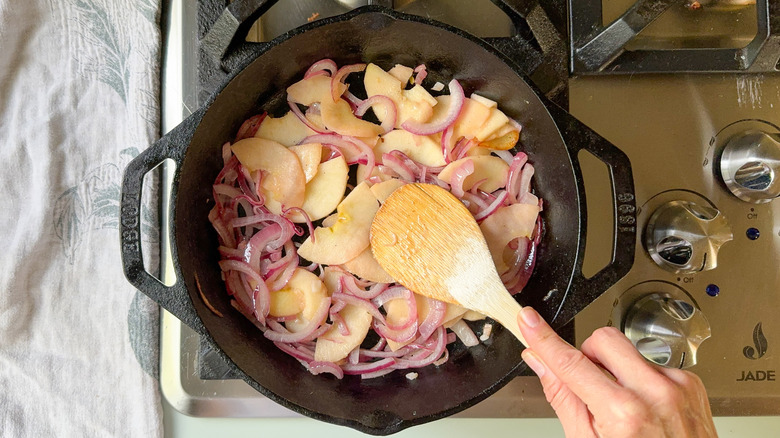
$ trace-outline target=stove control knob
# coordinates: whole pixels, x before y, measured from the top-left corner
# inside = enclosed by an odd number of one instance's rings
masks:
[[[660,266],[675,273],[688,274],[717,268],[717,255],[719,248],[733,237],[730,227],[725,218],[717,209],[687,201],[671,201],[658,208],[650,217],[645,232],[645,245],[652,259]]]
[[[691,302],[674,298],[667,294],[653,293],[641,297],[628,308],[622,323],[622,330],[645,358],[662,366],[678,368],[687,368],[697,363],[697,351],[701,343],[711,336],[710,324],[702,312]]]
[[[724,148],[720,161],[720,169],[722,177],[728,189],[741,200],[753,203],[763,203],[768,202],[780,196],[780,133],[771,134],[756,130],[750,130],[737,135],[729,139]]]

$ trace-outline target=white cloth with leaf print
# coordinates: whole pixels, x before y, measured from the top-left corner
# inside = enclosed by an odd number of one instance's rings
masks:
[[[157,377],[157,307],[133,288],[123,275],[119,250],[118,217],[121,180],[125,164],[159,137],[160,0],[0,0],[0,183],[0,240],[2,244],[0,272],[0,435],[4,437],[91,437],[130,436],[147,437],[162,436],[162,416]],[[155,240],[155,232],[148,232],[145,238]]]

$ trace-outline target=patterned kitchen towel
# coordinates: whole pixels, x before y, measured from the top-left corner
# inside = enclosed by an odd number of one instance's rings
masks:
[[[159,136],[160,0],[0,0],[0,183],[0,241],[2,245],[0,272],[0,437],[98,437],[121,436],[153,437],[162,435],[162,415],[157,377],[157,306],[138,294],[123,276],[119,250],[118,219],[121,178],[125,165]],[[146,241],[156,240],[154,220],[145,221]]]

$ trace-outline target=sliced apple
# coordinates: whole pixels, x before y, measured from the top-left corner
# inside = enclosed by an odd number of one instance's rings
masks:
[[[519,139],[519,131],[515,130],[511,130],[501,135],[485,141],[479,143],[479,147],[484,149],[499,150],[508,150],[513,148],[517,143]]]
[[[323,282],[328,292],[328,296],[338,292],[340,288],[340,282],[342,277],[348,274],[339,268],[337,268],[326,266],[323,270]]]
[[[491,109],[497,107],[497,102],[475,93],[472,93],[470,96],[471,99],[476,101]]]
[[[421,85],[416,85],[407,91],[403,89],[404,83],[395,77],[374,64],[369,64],[365,70],[364,85],[368,96],[383,95],[391,99],[395,104],[397,113],[396,122],[396,128],[400,127],[404,121],[412,119],[422,122],[427,121],[433,113],[433,107],[438,103]],[[373,110],[380,121],[384,121],[387,116],[387,110],[377,105]]]
[[[515,204],[501,208],[481,222],[480,227],[487,243],[493,260],[499,274],[506,272],[509,268],[504,258],[504,251],[511,240],[523,237],[531,237],[540,210],[537,205],[521,204]]]
[[[370,176],[368,174],[368,169],[367,165],[362,164],[358,164],[356,172],[356,181],[360,182],[364,181],[370,177],[375,177],[381,181],[385,181],[391,179],[392,177],[384,173],[380,172],[378,168],[374,167],[373,171],[372,171]]]
[[[294,303],[300,306],[300,311],[292,313],[286,312],[288,314],[277,316],[289,316],[297,314],[296,318],[286,321],[285,325],[288,330],[295,332],[300,330],[306,327],[322,304],[322,301],[329,296],[328,291],[323,282],[318,276],[302,268],[297,268],[285,288],[272,293],[271,302],[271,315],[276,316],[273,314],[274,306],[274,294],[284,293],[294,297],[298,300]]]
[[[466,98],[460,113],[454,123],[452,137],[454,142],[463,137],[469,139],[474,138],[481,129],[491,115],[491,109],[476,100]],[[450,105],[451,95],[436,96],[436,99],[439,103],[435,106],[432,120],[443,117]]]
[[[468,310],[468,311],[464,313],[462,318],[465,320],[470,321],[477,321],[482,320],[486,318],[486,315],[483,314],[479,312],[472,310]]]
[[[318,75],[297,82],[287,88],[287,92],[288,100],[307,106],[309,106],[316,102],[321,102],[327,99],[332,101],[331,86],[332,86],[331,77],[322,75]],[[341,95],[348,87],[344,84],[339,82],[337,85]]]
[[[343,264],[343,268],[352,274],[363,279],[379,283],[389,283],[395,281],[382,267],[374,257],[370,245],[356,257]]]
[[[304,300],[303,293],[299,290],[288,288],[270,292],[270,304],[269,315],[273,317],[286,317],[296,315],[304,309]]]
[[[390,195],[394,191],[405,184],[405,182],[395,178],[393,178],[386,181],[374,184],[371,188],[371,191],[376,198],[380,203],[384,203],[384,202]]]
[[[299,255],[313,262],[328,265],[337,265],[342,264],[356,257],[369,246],[369,234],[372,221],[380,205],[364,181],[351,191],[337,207],[338,219],[331,227],[319,227],[314,230],[314,241],[311,236],[304,241],[298,251]]]
[[[388,324],[399,326],[403,324],[409,320],[409,306],[405,299],[394,299],[384,304],[384,308],[386,312],[386,316],[385,317]],[[416,340],[414,338],[404,342],[398,342],[391,339],[387,339],[387,343],[392,351],[396,351]],[[423,314],[421,312],[419,307],[417,307],[417,316],[418,324],[428,315],[429,309]],[[423,298],[419,298],[415,293],[415,299],[418,306],[421,301],[428,302]]]
[[[414,72],[413,68],[405,66],[397,63],[394,67],[388,70],[388,75],[389,74],[397,79],[403,84],[405,84],[409,82]]]
[[[317,133],[309,128],[292,112],[289,112],[282,117],[278,118],[267,117],[260,126],[255,135],[257,137],[277,142],[285,146],[291,146],[296,145],[309,136]]]
[[[497,108],[492,108],[489,116],[482,126],[474,133],[474,137],[479,141],[482,141],[488,138],[496,131],[500,129],[509,122],[509,118],[500,110]]]
[[[264,170],[260,191],[265,199],[267,208],[274,214],[281,214],[282,205],[286,207],[301,207],[304,201],[305,185],[305,176],[297,155],[282,145],[274,141],[255,137],[241,140],[233,145],[231,149],[241,163],[251,171]]]
[[[356,137],[373,137],[380,134],[384,131],[381,126],[359,118],[354,115],[350,106],[345,100],[341,99],[335,102],[330,99],[325,99],[320,105],[322,121],[326,128],[331,130],[339,134]]]
[[[314,356],[316,361],[338,362],[347,357],[350,352],[360,345],[366,336],[371,325],[373,319],[372,315],[362,308],[351,305],[346,305],[339,313],[346,325],[349,332],[349,335],[343,335],[336,324],[324,334],[317,339]]]
[[[397,150],[405,154],[415,161],[425,166],[434,167],[443,166],[447,164],[442,153],[442,149],[439,142],[428,136],[422,136],[413,134],[405,130],[397,129],[387,133],[382,136],[382,141],[373,149],[378,163],[381,162],[382,154]]]
[[[349,168],[341,155],[318,165],[318,172],[311,181],[306,184],[304,201],[302,207],[311,221],[319,220],[334,211],[343,199],[347,184]],[[292,221],[298,223],[305,222],[303,215],[296,212],[287,216]]]
[[[321,161],[322,151],[322,145],[319,143],[308,143],[299,145],[291,146],[288,148],[297,155],[301,163],[302,168],[304,172],[306,183],[310,182],[317,173]]]
[[[463,189],[467,191],[471,189],[475,183],[485,180],[479,187],[483,191],[490,193],[506,185],[509,168],[509,165],[502,159],[498,157],[490,155],[478,155],[457,160],[451,163],[440,172],[439,178],[449,184],[456,169],[462,165],[465,160],[472,160],[474,164],[474,172],[466,178],[463,183]]]

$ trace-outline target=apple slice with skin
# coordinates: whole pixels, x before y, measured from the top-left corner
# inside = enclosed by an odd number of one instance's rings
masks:
[[[510,241],[518,238],[531,236],[536,224],[536,220],[540,210],[537,205],[523,204],[515,204],[501,208],[481,222],[480,227],[486,241],[498,273],[502,274],[510,268],[504,260],[504,251]]]
[[[344,335],[339,331],[338,324],[334,324],[332,328],[318,338],[316,342],[314,357],[316,361],[338,362],[347,357],[349,353],[361,344],[366,336],[373,320],[373,316],[364,309],[353,305],[346,305],[339,313],[346,325],[349,332],[349,335]]]
[[[431,137],[416,135],[401,129],[397,129],[387,133],[382,136],[382,140],[374,149],[374,151],[377,162],[381,162],[383,154],[396,150],[402,152],[413,160],[423,165],[431,167],[436,167],[443,166],[447,164],[442,153],[441,145]]]
[[[334,211],[343,199],[347,185],[349,168],[342,155],[319,164],[317,172],[313,179],[306,184],[304,201],[301,208],[305,211],[311,221],[319,220]],[[287,217],[294,222],[299,223],[305,222],[305,217],[298,212],[290,213]]]
[[[308,324],[315,315],[323,300],[329,296],[328,290],[322,280],[316,275],[303,268],[297,268],[287,285],[279,291],[291,291],[301,297],[302,305],[302,309],[297,312],[296,318],[285,322],[285,327],[292,332],[296,332],[306,328]]]
[[[443,169],[439,174],[439,178],[449,184],[456,169],[462,165],[465,160],[472,160],[474,165],[474,172],[470,175],[466,177],[463,183],[463,188],[466,192],[471,189],[475,183],[485,180],[479,187],[484,192],[490,193],[505,185],[507,181],[509,166],[505,161],[498,157],[491,155],[479,155],[465,158],[452,162]]]
[[[281,214],[281,206],[290,207],[301,207],[304,201],[305,189],[305,176],[297,155],[284,146],[274,141],[255,137],[241,140],[233,145],[231,149],[241,163],[251,171],[262,170],[263,176],[259,190],[265,199],[267,208],[274,214]]]
[[[331,227],[319,227],[314,230],[314,241],[310,235],[298,249],[298,254],[308,260],[316,263],[328,265],[340,265],[356,257],[370,245],[369,234],[372,221],[380,205],[364,181],[352,190],[337,207],[338,219]]]
[[[306,126],[295,114],[290,111],[280,118],[273,118],[269,116],[265,118],[256,132],[255,137],[263,138],[277,142],[285,146],[291,146],[296,145],[309,136],[317,133]]]
[[[374,257],[370,246],[362,251],[358,256],[342,265],[345,270],[363,279],[379,283],[389,283],[395,280],[385,271]]]
[[[299,145],[291,146],[288,148],[297,155],[301,163],[302,168],[304,172],[306,183],[309,183],[317,173],[321,161],[322,151],[322,145],[319,143],[308,143]]]

